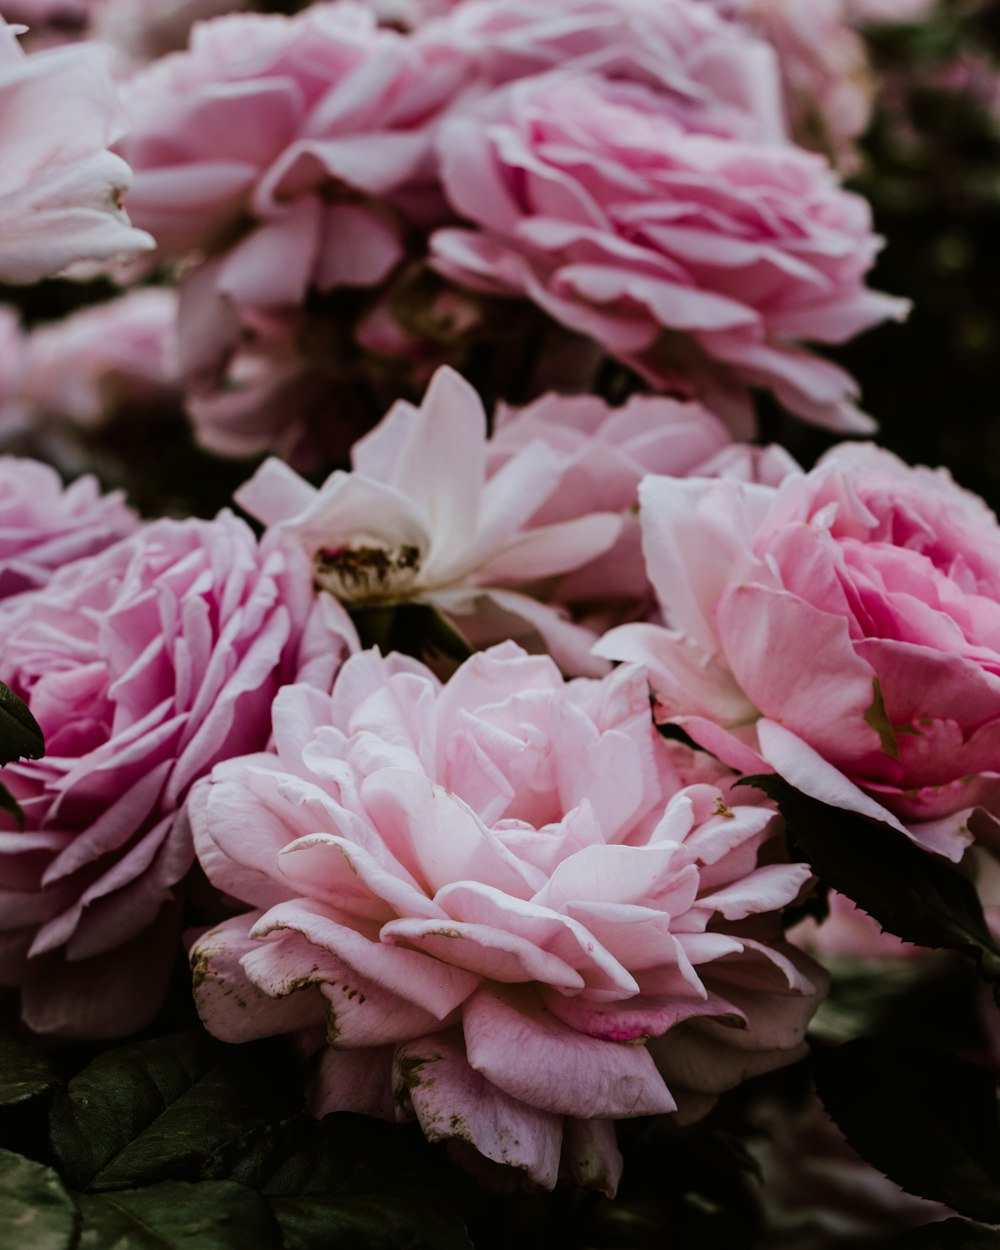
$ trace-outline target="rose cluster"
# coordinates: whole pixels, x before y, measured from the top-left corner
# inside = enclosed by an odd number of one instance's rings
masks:
[[[806,1058],[836,962],[919,967],[942,931],[991,970],[990,904],[1000,817],[1000,522],[945,471],[913,466],[873,443],[839,442],[805,468],[784,448],[755,441],[754,389],[834,436],[874,431],[849,372],[813,350],[905,314],[907,303],[867,287],[879,243],[866,199],[841,185],[871,105],[861,25],[887,6],[708,0],[327,1],[280,13],[228,3],[95,3],[22,6],[34,34],[0,25],[0,271],[11,305],[0,309],[0,836],[0,976],[26,1030],[59,1041],[127,1039],[157,1021],[171,977],[188,975],[204,1029],[228,1044],[285,1036],[305,1073],[309,1110],[409,1121],[489,1184],[578,1185],[614,1198],[623,1168],[616,1123],[662,1116],[682,1135],[745,1083]],[[876,873],[899,861],[936,886],[929,928],[897,880],[886,913],[851,888],[851,857],[870,835]],[[866,1165],[818,1127],[809,1100],[802,1133],[824,1139],[766,1215],[798,1226],[798,1195],[840,1163],[864,1177]],[[800,1140],[789,1118],[756,1156],[772,1166]],[[45,754],[13,758],[11,724],[39,728]],[[772,1103],[749,1090],[751,1117],[770,1124]]]

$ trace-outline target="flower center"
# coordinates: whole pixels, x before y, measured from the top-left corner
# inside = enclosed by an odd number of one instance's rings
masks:
[[[355,605],[391,601],[405,596],[412,587],[421,564],[419,549],[411,544],[392,548],[377,546],[345,546],[320,548],[314,556],[314,583],[317,589],[328,591],[338,599]]]

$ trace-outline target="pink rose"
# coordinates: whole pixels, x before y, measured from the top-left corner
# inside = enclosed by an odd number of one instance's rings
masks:
[[[871,445],[842,445],[826,455],[811,473],[791,475],[776,487],[750,486],[734,480],[647,478],[640,491],[646,563],[669,628],[624,626],[601,641],[599,654],[647,663],[664,718],[679,720],[696,740],[744,772],[760,771],[762,763],[817,799],[888,823],[933,850],[958,860],[971,837],[965,822],[977,806],[1000,812],[1000,526],[982,501],[957,487],[944,470],[907,467],[894,456]]]
[[[798,465],[778,449],[735,444],[722,422],[699,404],[662,397],[634,396],[624,406],[613,408],[597,397],[548,395],[518,411],[501,404],[489,446],[488,472],[498,473],[512,458],[537,442],[552,450],[562,468],[558,485],[528,519],[533,526],[565,522],[593,513],[621,514],[623,530],[612,547],[562,576],[548,592],[548,598],[582,612],[592,625],[596,616],[604,622],[602,631],[617,621],[643,614],[651,607],[652,591],[645,570],[637,512],[639,483],[649,472],[674,476],[731,474],[753,480],[775,472],[779,478]]]
[[[173,340],[177,305],[176,291],[161,287],[143,287],[103,303],[87,306],[59,321],[42,324],[28,336],[26,346],[26,371],[17,400],[26,410],[22,420],[54,418],[93,427],[111,418],[121,405],[150,406],[177,399],[179,391]]]
[[[162,257],[192,257],[182,288],[179,346],[183,379],[195,392],[194,415],[200,434],[217,450],[287,448],[301,437],[287,400],[323,386],[337,367],[331,344],[344,330],[345,312],[338,309],[334,332],[313,331],[323,363],[315,368],[305,342],[264,340],[263,350],[243,351],[240,328],[274,318],[300,317],[307,294],[365,290],[383,285],[402,265],[429,227],[450,216],[438,184],[432,136],[441,115],[463,91],[468,75],[465,61],[446,47],[426,48],[396,31],[378,27],[368,8],[346,1],[314,5],[294,17],[237,13],[195,26],[188,51],[168,55],[134,76],[124,89],[130,128],[121,150],[137,172],[127,204],[135,219],[155,234]]]
[[[712,130],[662,90],[566,70],[516,83],[453,115],[442,128],[439,145],[445,189],[454,207],[477,228],[439,230],[431,237],[436,266],[445,276],[482,292],[529,297],[558,321],[593,339],[659,386],[697,388],[709,406],[748,427],[747,386],[765,386],[800,417],[837,429],[866,430],[871,424],[853,405],[857,387],[843,370],[805,350],[799,340],[837,343],[884,319],[904,315],[905,303],[865,289],[864,280],[879,246],[865,201],[840,189],[823,159],[787,144],[746,141],[725,130],[723,115]]]
[[[222,253],[226,259],[215,280],[218,293],[236,302],[269,309],[300,304],[310,284],[321,290],[378,284],[403,259],[403,222],[441,211],[431,143],[432,128],[464,78],[463,65],[444,49],[428,53],[395,31],[378,28],[369,10],[348,2],[317,4],[296,16],[235,14],[197,25],[187,51],[167,56],[133,77],[124,90],[130,130],[121,148],[136,172],[128,203],[134,218],[155,233],[162,255],[179,256],[193,251]]]
[[[95,0],[89,0],[93,11],[91,15],[91,32],[94,37],[111,44],[122,56],[138,62],[147,61],[185,47],[193,24],[246,7],[242,0]]]
[[[538,75],[558,67],[613,79],[644,83],[669,96],[694,129],[752,140],[782,141],[786,135],[777,62],[771,48],[746,27],[723,19],[710,5],[683,0],[548,0],[544,7],[527,0],[470,0],[453,6],[446,20],[429,24],[419,32],[421,41],[453,47],[475,62],[478,73],[493,85]]]
[[[801,145],[824,153],[841,170],[852,171],[859,163],[855,144],[869,123],[875,90],[864,41],[851,26],[846,0],[755,0],[711,0],[720,11],[739,20],[768,40],[775,50],[780,67],[786,111],[793,136]]]
[[[198,1007],[209,1030],[230,1041],[318,1028],[331,1044],[319,1054],[312,1105],[318,1114],[341,1109],[418,1120],[430,1139],[449,1139],[552,1189],[561,1169],[578,1182],[614,1193],[620,1169],[613,1120],[674,1110],[681,1095],[694,1090],[697,1107],[742,1079],[798,1058],[817,992],[812,965],[781,940],[779,912],[810,879],[806,867],[774,862],[775,814],[764,805],[737,806],[721,776],[684,788],[673,748],[658,736],[649,717],[645,676],[637,667],[566,684],[553,662],[508,643],[468,660],[444,687],[416,661],[364,651],[346,662],[331,697],[302,686],[286,688],[274,703],[275,751],[225,763],[193,791],[190,808],[199,858],[214,884],[257,908],[206,933],[192,951]]]
[[[789,941],[825,963],[827,958],[861,960],[910,960],[926,954],[928,949],[905,941],[882,929],[878,921],[859,908],[844,895],[831,891],[829,895],[829,915],[820,922],[809,916],[788,933]]]
[[[146,250],[154,246],[148,235],[131,227],[119,201],[130,180],[130,172],[123,160],[106,149],[118,134],[118,102],[105,51],[95,45],[57,48],[26,55],[18,44],[12,27],[0,20],[0,281],[26,284],[58,273],[81,259],[105,260]]]
[[[606,664],[589,655],[596,636],[532,594],[533,588],[578,567],[613,546],[623,526],[619,515],[581,510],[566,521],[533,525],[532,517],[559,488],[563,467],[557,454],[539,439],[516,451],[498,471],[487,474],[487,417],[475,390],[456,373],[444,367],[435,374],[420,409],[402,400],[352,450],[353,472],[336,470],[317,490],[282,462],[270,458],[234,496],[241,506],[269,528],[266,540],[305,554],[314,585],[353,609],[379,608],[410,602],[429,604],[451,619],[473,647],[517,635],[550,652],[567,672],[595,674],[606,671]]]
[[[213,521],[156,521],[96,556],[66,564],[41,591],[21,596],[0,613],[0,674],[28,705],[46,735],[46,757],[6,767],[3,779],[24,810],[24,829],[4,814],[0,828],[0,981],[21,986],[24,1020],[37,1031],[88,1037],[127,1035],[150,1021],[159,1003],[178,950],[178,886],[194,859],[189,828],[180,814],[190,785],[223,758],[265,746],[270,734],[270,705],[278,686],[303,674],[326,686],[340,657],[335,638],[325,637],[326,657],[309,648],[304,628],[310,604],[282,553],[262,554],[248,526],[225,512]]]
[[[132,531],[138,523],[134,513],[126,506],[120,492],[102,496],[96,479],[87,475],[66,488],[52,467],[29,459],[4,456],[0,458],[0,600],[45,586],[62,567],[80,558],[95,555]]]

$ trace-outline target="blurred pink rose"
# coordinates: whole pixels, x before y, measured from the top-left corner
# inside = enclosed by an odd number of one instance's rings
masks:
[[[87,1037],[123,1036],[147,1024],[157,1009],[178,949],[179,908],[175,889],[193,861],[190,831],[180,812],[190,785],[221,759],[266,745],[270,731],[270,706],[279,685],[304,674],[328,688],[341,654],[335,637],[325,636],[325,658],[304,632],[310,599],[281,552],[261,553],[249,527],[225,512],[213,521],[156,521],[92,558],[70,562],[39,592],[21,596],[0,612],[0,674],[28,705],[46,735],[46,757],[6,767],[3,779],[25,811],[24,829],[4,814],[0,828],[0,982],[21,985],[24,1020],[37,1031]]]
[[[353,472],[335,471],[317,490],[281,462],[270,458],[234,496],[239,504],[270,529],[266,540],[305,553],[316,586],[352,608],[380,607],[409,602],[427,603],[449,617],[473,647],[513,636],[539,641],[569,673],[602,673],[608,666],[589,654],[596,636],[531,594],[532,587],[578,567],[612,546],[623,527],[620,516],[602,511],[578,512],[569,520],[534,525],[531,519],[559,486],[563,470],[556,452],[538,440],[516,451],[498,471],[487,475],[487,418],[475,390],[455,372],[445,367],[437,372],[419,409],[401,400],[352,450]]]
[[[547,395],[519,411],[501,404],[489,444],[488,473],[494,474],[533,443],[543,444],[554,452],[562,471],[558,485],[528,519],[532,526],[565,522],[593,513],[620,514],[623,528],[614,545],[558,579],[546,592],[546,598],[573,608],[593,628],[599,620],[601,632],[619,621],[647,613],[654,597],[645,569],[638,518],[638,485],[646,474],[715,476],[719,472],[752,480],[778,480],[798,465],[778,448],[756,448],[734,442],[722,422],[699,404],[653,396],[636,396],[615,409],[596,396]]]
[[[128,61],[142,63],[186,46],[192,26],[196,23],[236,10],[257,7],[242,0],[90,0],[92,10],[90,27],[93,37],[109,43]]]
[[[379,283],[402,260],[404,221],[440,212],[431,142],[434,123],[464,79],[459,59],[443,50],[426,53],[411,39],[376,26],[373,15],[361,5],[346,2],[315,5],[296,16],[235,14],[196,26],[189,50],[165,57],[133,77],[124,89],[130,130],[121,148],[136,172],[128,203],[134,218],[155,233],[162,256],[181,256],[195,250],[224,254],[215,285],[221,296],[264,309],[299,305],[308,288],[365,287]]]
[[[431,237],[437,266],[447,277],[480,291],[529,297],[558,321],[594,339],[660,387],[696,386],[712,409],[748,424],[747,386],[767,386],[786,407],[807,419],[839,430],[869,429],[870,421],[855,409],[856,384],[842,369],[806,351],[796,340],[836,343],[906,309],[905,303],[867,289],[863,282],[878,249],[866,201],[839,188],[823,159],[787,144],[753,143],[724,135],[723,115],[715,132],[693,127],[686,111],[665,94],[640,85],[566,71],[545,75],[499,90],[445,122],[440,138],[443,181],[451,202],[479,229],[441,229]]]
[[[905,960],[918,958],[928,950],[905,941],[882,929],[878,921],[859,908],[848,897],[831,890],[828,897],[829,915],[820,923],[809,916],[788,932],[788,940],[824,963],[825,957],[848,958],[855,960]]]
[[[320,1026],[331,1045],[319,1057],[312,1108],[416,1118],[431,1140],[451,1139],[552,1189],[559,1174],[613,1194],[620,1170],[613,1120],[673,1110],[686,1088],[710,1097],[746,1078],[796,1059],[818,993],[809,961],[782,942],[778,911],[798,895],[809,875],[805,866],[759,861],[778,823],[766,805],[735,806],[722,778],[683,789],[672,749],[653,729],[642,670],[623,667],[602,680],[565,682],[553,663],[508,643],[468,660],[444,687],[416,661],[365,651],[346,662],[331,697],[301,686],[284,689],[274,704],[275,754],[229,761],[193,791],[190,808],[199,857],[214,884],[257,908],[203,935],[192,951],[198,1007],[209,1030],[231,1042]]]
[[[939,0],[846,0],[848,10],[852,19],[859,24],[874,23],[915,22],[924,20],[930,16],[937,6]]]
[[[5,455],[0,458],[0,599],[45,586],[64,565],[86,556],[94,555],[130,533],[137,526],[137,519],[118,492],[103,496],[94,477],[82,477],[66,488],[53,468],[40,462]]]
[[[527,0],[468,0],[454,6],[446,20],[429,24],[419,33],[422,41],[453,47],[475,63],[478,73],[494,86],[561,67],[616,80],[642,83],[670,97],[674,107],[692,129],[755,141],[782,141],[786,136],[777,61],[771,47],[744,26],[723,19],[711,6],[686,0],[548,0],[544,7]]]
[[[827,155],[840,170],[851,171],[859,165],[856,144],[870,120],[875,88],[864,41],[852,27],[845,0],[739,0],[711,0],[719,11],[742,22],[768,40],[777,54],[788,121],[796,142]]]
[[[382,285],[402,264],[430,226],[451,217],[439,188],[431,138],[440,116],[460,96],[468,77],[465,61],[443,45],[427,48],[397,31],[377,27],[374,14],[362,5],[347,1],[314,5],[296,16],[234,14],[195,26],[189,50],[165,57],[134,76],[124,88],[130,129],[120,148],[136,171],[128,206],[136,221],[155,233],[161,257],[191,258],[182,287],[180,358],[185,384],[193,389],[195,425],[207,444],[230,455],[237,448],[288,450],[303,434],[284,399],[318,388],[342,362],[332,351],[326,367],[313,367],[309,350],[269,339],[244,352],[240,328],[276,318],[301,318],[307,293],[360,292]],[[358,311],[336,314],[350,324]],[[238,390],[227,395],[226,384],[233,379]]]
[[[140,288],[106,302],[86,307],[58,321],[42,324],[31,332],[26,341],[26,370],[18,398],[25,422],[52,416],[95,427],[111,417],[122,404],[151,405],[180,396],[173,343],[177,305],[176,292],[164,287]]]
[[[760,1100],[744,1114],[752,1127],[746,1143],[756,1166],[762,1225],[758,1244],[772,1250],[831,1250],[888,1247],[907,1231],[957,1214],[938,1203],[907,1193],[860,1156],[848,1143],[814,1092],[810,1093],[795,1105],[773,1097]]]
[[[27,284],[62,271],[79,260],[102,260],[147,250],[154,244],[147,234],[131,227],[119,199],[129,184],[130,172],[123,160],[106,149],[117,136],[119,106],[105,51],[95,45],[59,47],[26,55],[20,47],[11,27],[0,18],[0,281]]]
[[[888,823],[930,849],[958,860],[972,837],[965,822],[978,806],[1000,813],[1000,525],[982,501],[957,487],[945,471],[910,467],[873,445],[836,446],[810,473],[790,475],[776,489],[726,480],[647,478],[640,490],[647,567],[670,629],[629,624],[605,637],[596,650],[607,657],[646,662],[664,719],[677,719],[697,741],[743,772],[759,771],[763,763],[815,798]]]

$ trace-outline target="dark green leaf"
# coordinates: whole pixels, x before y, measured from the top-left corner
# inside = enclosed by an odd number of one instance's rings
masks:
[[[754,785],[775,800],[786,821],[794,844],[818,875],[828,884],[849,898],[890,932],[909,942],[926,947],[959,950],[975,958],[984,978],[1000,983],[1000,951],[986,924],[979,899],[971,882],[952,865],[921,849],[887,825],[823,803],[800,792],[776,775],[746,777],[740,784]]]
[[[385,654],[395,651],[421,658],[443,657],[456,661],[463,661],[473,653],[473,649],[452,622],[431,605],[419,603],[405,603],[391,606],[357,609],[351,614],[364,647],[377,647]]]
[[[272,1205],[283,1235],[286,1250],[381,1250],[472,1250],[468,1234],[458,1214],[421,1190],[351,1196],[342,1194],[309,1196],[298,1199],[274,1199]]]
[[[5,811],[17,821],[19,827],[23,829],[24,825],[24,813],[18,802],[4,785],[0,784],[0,810]]]
[[[167,1179],[199,1179],[212,1159],[214,1176],[223,1171],[217,1159],[260,1125],[297,1110],[301,1094],[295,1059],[281,1043],[226,1048],[201,1033],[193,1032],[141,1043],[102,1054],[70,1082],[65,1096],[55,1102],[52,1118],[53,1143],[60,1162],[77,1185],[102,1190],[140,1186]]]
[[[1000,1231],[965,1220],[950,1219],[914,1228],[892,1243],[890,1250],[1000,1250]]]
[[[41,729],[25,704],[4,683],[0,682],[0,765],[4,765],[22,758],[37,759],[44,755],[44,741]]]
[[[191,1183],[174,1181],[143,1188],[84,1196],[80,1201],[83,1224],[78,1250],[283,1250],[280,1232],[266,1201],[250,1189],[230,1181]]]
[[[78,1212],[55,1170],[0,1149],[0,1246],[14,1250],[70,1250],[75,1246],[78,1223]]]
[[[29,1100],[54,1087],[59,1079],[47,1058],[28,1043],[7,1032],[0,1032],[0,1107],[12,1106]]]
[[[997,1111],[997,1088],[992,1072],[936,1050],[868,1039],[859,1039],[814,1055],[814,1077],[821,1099],[851,1145],[868,1161],[908,1192],[947,1204],[960,1213],[988,1223],[1000,1222],[1000,1118]]]

